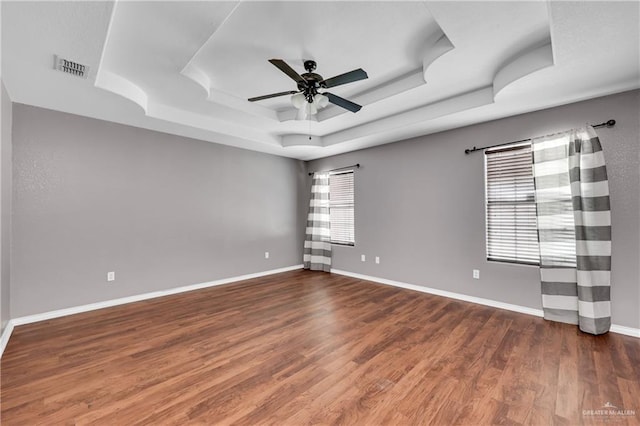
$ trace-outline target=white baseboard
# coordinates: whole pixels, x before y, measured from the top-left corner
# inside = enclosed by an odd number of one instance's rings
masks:
[[[5,328],[0,338],[0,359],[7,345],[14,328],[14,324],[12,320],[9,320],[7,323]]]
[[[166,296],[260,277],[300,269],[304,266],[300,264],[292,266],[213,281],[126,297],[31,315],[16,318],[9,320],[0,338],[0,359],[4,351],[15,326],[27,324],[74,314]],[[540,317],[544,316],[542,310],[457,293],[410,284],[336,269],[331,269],[332,273],[421,292],[455,299],[497,308]],[[640,338],[640,329],[617,325],[613,324],[611,327],[610,332]]]
[[[161,297],[205,288],[217,286],[231,283],[265,276],[300,269],[304,266],[301,264],[292,266],[255,273],[191,285],[163,290],[99,302],[31,315],[15,318],[9,321],[15,326],[27,324],[74,314],[86,312],[119,305]]]
[[[411,284],[401,282],[342,270],[332,269],[331,272],[337,274],[374,282],[435,295],[497,308],[540,317],[543,317],[543,310],[516,305],[478,297],[472,296]],[[612,324],[610,330],[611,332],[625,335],[633,337],[640,338],[640,329]]]
[[[57,310],[10,319],[0,339],[0,359],[4,351],[15,326],[23,325],[46,320],[115,306],[186,292],[260,277],[300,269],[304,266],[300,264],[292,266],[218,280],[175,288],[147,293],[99,302]]]
[[[612,324],[610,328],[610,332],[621,334],[633,337],[640,338],[640,328],[635,328]]]
[[[542,310],[487,299],[427,287],[381,278],[340,270],[332,269],[331,272],[338,274],[379,283],[421,292],[474,303],[478,304],[507,310],[536,316],[541,317],[544,315]]]

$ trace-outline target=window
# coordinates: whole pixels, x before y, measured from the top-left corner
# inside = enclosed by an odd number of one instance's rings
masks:
[[[330,191],[330,215],[331,237],[331,243],[336,244],[349,245],[353,246],[355,244],[354,229],[354,174],[353,170],[331,173],[329,177]]]
[[[531,144],[518,144],[485,151],[486,165],[486,174],[487,256],[488,260],[529,264],[539,264],[539,254],[536,215],[535,192],[532,165]]]

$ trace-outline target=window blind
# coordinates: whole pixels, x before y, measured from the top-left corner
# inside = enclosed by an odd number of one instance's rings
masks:
[[[329,177],[330,189],[330,213],[331,235],[331,242],[336,244],[355,245],[354,218],[354,174],[353,170],[339,172],[331,173]]]
[[[533,264],[539,264],[539,254],[536,215],[535,192],[532,165],[531,144],[522,144],[485,151],[486,169],[487,256],[488,260]]]

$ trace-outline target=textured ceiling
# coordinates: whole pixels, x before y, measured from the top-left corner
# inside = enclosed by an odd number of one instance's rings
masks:
[[[405,2],[170,2],[51,2],[2,2],[2,77],[13,101],[295,158],[312,159],[515,114],[640,87],[639,2],[427,2],[419,1]],[[295,83],[267,61],[271,58],[282,58],[301,74],[304,59],[316,59],[319,73],[327,78],[362,66],[368,73],[369,79],[331,89],[333,93],[364,105],[356,115],[331,104],[309,120],[299,120],[287,97],[249,103],[247,97],[295,89]],[[90,66],[88,79],[69,76],[53,69],[53,58],[56,54]]]

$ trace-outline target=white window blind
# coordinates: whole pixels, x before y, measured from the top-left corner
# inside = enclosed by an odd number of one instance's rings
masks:
[[[486,165],[487,260],[532,264],[539,264],[539,254],[536,217],[535,192],[532,165],[531,144],[522,144],[485,151]]]
[[[330,188],[330,214],[331,236],[331,242],[335,244],[355,245],[354,218],[354,174],[353,170],[339,172],[331,173],[329,178]]]

